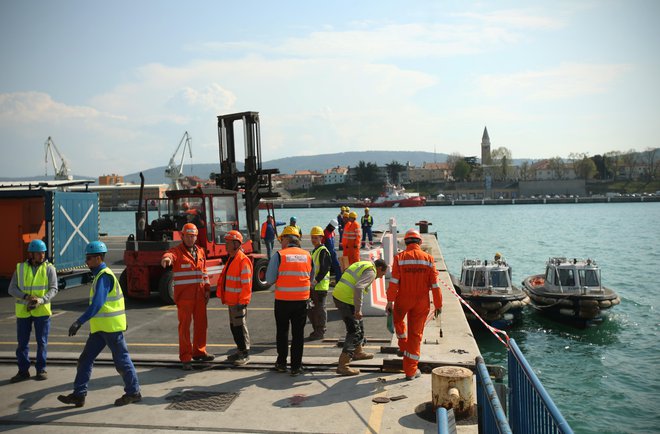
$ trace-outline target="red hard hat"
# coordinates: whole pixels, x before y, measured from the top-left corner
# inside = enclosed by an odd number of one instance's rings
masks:
[[[230,231],[226,233],[224,237],[225,241],[238,241],[243,244],[243,237],[241,233],[239,231],[235,230],[230,230]]]
[[[198,230],[196,226],[192,223],[186,223],[183,227],[181,232],[184,234],[187,234],[198,235]]]
[[[404,237],[404,239],[408,239],[413,238],[421,240],[422,238],[420,234],[417,230],[413,229],[411,229],[407,231]]]

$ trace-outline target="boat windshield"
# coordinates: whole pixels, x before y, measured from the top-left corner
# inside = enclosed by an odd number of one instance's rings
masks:
[[[598,273],[596,269],[581,269],[578,273],[581,285],[584,286],[596,287],[600,286]]]
[[[509,287],[508,275],[507,270],[490,270],[490,285],[493,287]]]
[[[559,275],[559,282],[561,286],[567,286],[569,287],[576,286],[575,279],[575,270],[572,268],[561,268],[557,270]]]
[[[485,272],[482,270],[467,269],[469,270],[465,270],[464,278],[463,280],[466,285],[474,287],[485,287]]]

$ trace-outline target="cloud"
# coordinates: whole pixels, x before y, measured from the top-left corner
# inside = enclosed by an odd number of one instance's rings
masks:
[[[71,106],[55,101],[47,94],[39,92],[17,92],[13,93],[0,94],[0,123],[7,125],[31,123],[36,122],[54,122],[72,120],[76,120],[80,121],[97,119],[101,118],[122,119],[122,117],[101,112],[91,107],[83,106]]]
[[[544,15],[529,9],[510,9],[508,10],[502,10],[485,13],[472,13],[474,12],[452,14],[456,17],[468,19],[472,21],[480,22],[488,26],[502,26],[507,28],[520,29],[535,29],[556,30],[566,26],[566,20],[548,15]]]
[[[622,75],[632,69],[632,65],[620,64],[588,64],[566,63],[552,69],[533,71],[529,71],[506,75],[484,75],[478,78],[477,81],[480,91],[491,97],[518,97],[531,100],[549,100],[568,99],[588,95],[600,94],[608,91]]]

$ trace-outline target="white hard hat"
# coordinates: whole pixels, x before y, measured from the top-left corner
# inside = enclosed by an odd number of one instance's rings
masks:
[[[329,225],[334,226],[332,227],[336,228],[338,227],[338,223],[337,219],[332,219],[331,221],[330,219]]]

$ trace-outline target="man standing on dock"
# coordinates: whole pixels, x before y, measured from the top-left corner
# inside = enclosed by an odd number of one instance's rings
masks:
[[[285,225],[285,222],[276,222],[273,215],[268,215],[266,221],[262,224],[261,231],[261,237],[264,241],[267,251],[267,258],[270,259],[272,252],[274,248],[274,241],[277,236],[277,231],[276,227]]]
[[[413,380],[421,375],[418,366],[423,332],[430,309],[430,298],[428,292],[432,292],[436,318],[442,310],[442,295],[439,288],[438,279],[438,274],[433,256],[421,250],[422,237],[416,229],[411,229],[406,232],[404,239],[407,249],[395,256],[392,268],[392,274],[387,292],[387,304],[386,309],[388,313],[393,312],[393,320],[399,348],[403,355],[403,366],[406,380]],[[407,317],[407,327],[403,320]]]
[[[348,222],[345,224],[342,244],[344,252],[343,256],[348,258],[348,265],[358,262],[360,259],[360,228],[356,220],[358,216],[355,211],[351,211],[348,216]]]
[[[370,210],[367,206],[364,210],[364,214],[361,219],[362,237],[361,248],[365,248],[366,241],[368,237],[369,243],[370,248],[374,240],[373,239],[372,229],[373,223],[373,216],[370,215]]]
[[[343,376],[351,376],[359,374],[360,370],[349,367],[350,360],[356,361],[372,359],[375,355],[363,351],[364,337],[364,327],[362,319],[362,308],[363,294],[367,293],[369,288],[374,281],[384,275],[388,268],[387,263],[380,258],[375,261],[360,261],[353,264],[344,271],[340,282],[336,284],[333,293],[333,299],[346,328],[346,334],[336,373]]]
[[[205,252],[195,244],[198,233],[197,227],[191,223],[186,223],[181,230],[183,242],[164,253],[161,259],[162,268],[172,267],[174,291],[173,298],[176,303],[179,323],[178,329],[179,339],[179,356],[183,370],[193,370],[191,360],[202,361],[212,361],[215,356],[206,352],[207,326],[207,304],[210,297],[210,284],[206,269]],[[190,341],[190,330],[191,322],[194,322],[193,331],[193,342]]]
[[[36,380],[47,380],[46,364],[48,336],[50,328],[51,308],[50,300],[58,293],[58,282],[55,267],[46,260],[47,245],[41,240],[32,240],[28,246],[28,260],[16,265],[16,270],[10,282],[8,289],[9,294],[15,298],[15,312],[17,324],[17,336],[18,346],[16,350],[18,373],[10,379],[11,384],[30,379],[29,368],[31,364],[28,349],[32,327],[34,326],[37,344],[36,363]]]
[[[328,250],[322,242],[324,233],[320,226],[316,226],[311,229],[310,236],[314,248],[311,254],[313,266],[314,277],[312,281],[312,288],[310,292],[312,305],[307,313],[313,330],[307,339],[314,340],[323,339],[326,331],[327,316],[326,303],[326,299],[330,283],[330,273],[331,263],[330,254]]]

